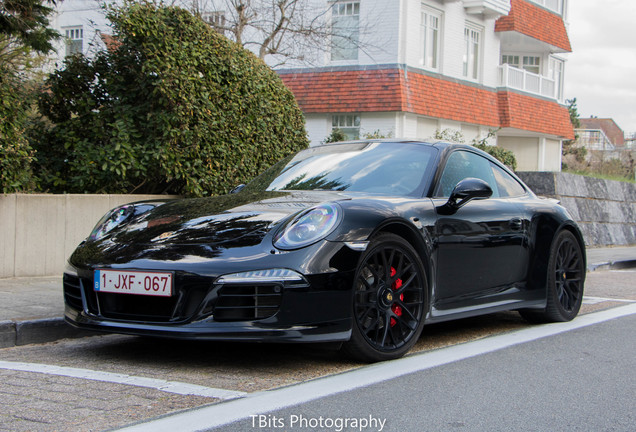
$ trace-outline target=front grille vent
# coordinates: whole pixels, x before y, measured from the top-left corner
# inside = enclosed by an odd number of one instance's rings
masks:
[[[271,317],[279,310],[282,299],[282,285],[278,284],[261,284],[257,285],[239,284],[226,284],[221,287],[218,294],[218,298],[214,310],[214,319],[218,321],[237,321],[263,319]]]
[[[63,285],[64,297],[66,304],[73,308],[77,310],[83,310],[83,305],[82,301],[80,281],[79,277],[68,274],[63,274]]]

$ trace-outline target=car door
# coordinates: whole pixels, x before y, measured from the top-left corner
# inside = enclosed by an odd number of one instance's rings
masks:
[[[523,220],[520,208],[511,201],[505,188],[498,185],[497,176],[502,175],[494,169],[502,170],[483,156],[468,150],[455,150],[448,157],[436,187],[433,200],[438,210],[435,232],[437,243],[437,281],[434,295],[435,309],[455,309],[460,307],[503,300],[504,296],[514,297],[515,285],[523,281],[527,272],[527,225]],[[481,179],[489,184],[494,193],[490,198],[470,201],[452,214],[440,210],[459,181],[469,177]]]

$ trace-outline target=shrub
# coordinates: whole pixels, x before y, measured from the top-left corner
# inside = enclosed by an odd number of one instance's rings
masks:
[[[483,143],[475,143],[474,146],[475,147],[486,152],[510,168],[511,170],[516,171],[517,165],[516,157],[512,151],[505,149],[501,147],[488,145]]]
[[[321,144],[325,144],[344,141],[348,141],[349,139],[347,136],[341,129],[336,128],[332,130],[331,134],[326,137],[321,143]]]
[[[36,149],[41,153],[40,175],[49,179],[48,187],[52,190],[74,192],[116,192],[173,193],[199,196],[224,193],[237,184],[251,179],[277,160],[308,145],[303,116],[292,94],[273,71],[251,53],[217,33],[201,20],[183,9],[172,7],[157,7],[147,2],[129,3],[119,9],[111,9],[107,15],[114,27],[117,44],[111,50],[99,53],[91,60],[79,56],[69,59],[62,70],[55,71],[48,79],[49,91],[41,96],[40,108],[53,125],[40,124],[41,139]]]
[[[517,167],[516,157],[512,151],[496,146],[488,145],[486,141],[496,135],[497,130],[490,130],[487,136],[479,140],[475,139],[472,140],[471,145],[489,154],[507,166],[512,170],[515,171]],[[449,141],[455,143],[464,143],[465,141],[463,134],[461,131],[446,129],[445,130],[436,132],[434,138],[440,140]]]
[[[31,167],[33,159],[33,151],[25,137],[26,122],[30,103],[29,96],[21,81],[10,71],[0,67],[0,193],[8,193],[30,191],[35,185]]]

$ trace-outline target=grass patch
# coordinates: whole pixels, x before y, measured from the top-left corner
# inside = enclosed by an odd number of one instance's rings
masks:
[[[636,184],[636,179],[622,176],[607,174],[598,173],[581,170],[575,170],[567,169],[562,171],[563,172],[597,178],[601,179],[618,181],[627,182],[634,184]]]

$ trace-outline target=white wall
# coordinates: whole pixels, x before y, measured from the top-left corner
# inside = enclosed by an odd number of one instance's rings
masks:
[[[539,171],[539,138],[523,137],[504,137],[500,136],[497,140],[497,145],[508,150],[512,151],[515,155],[517,162],[517,171]]]
[[[403,50],[403,55],[396,61],[415,68],[422,68],[420,61],[422,48],[420,39],[421,13],[423,6],[441,13],[440,68],[432,72],[463,80],[471,81],[463,76],[464,34],[464,29],[467,22],[482,28],[480,78],[477,83],[492,87],[496,87],[498,83],[498,70],[500,50],[500,42],[499,37],[494,31],[495,19],[466,13],[463,2],[459,1],[423,0],[404,0],[403,27],[401,36],[405,39],[401,43]]]
[[[404,115],[391,112],[385,113],[380,112],[366,113],[364,112],[360,114],[360,137],[363,138],[364,134],[372,134],[377,131],[384,136],[398,137],[402,138],[401,131],[398,126],[397,119]],[[306,128],[311,146],[319,145],[332,131],[332,113],[319,113],[311,114],[305,114],[306,124]]]
[[[419,116],[417,120],[417,129],[416,134],[418,139],[428,139],[433,138],[439,126],[438,123],[438,119],[434,118],[424,117]]]
[[[61,275],[67,259],[80,242],[88,236],[94,226],[107,211],[119,205],[142,200],[177,198],[173,196],[141,195],[99,195],[3,194],[0,197],[0,277],[40,276]]]
[[[306,129],[311,146],[315,146],[318,145],[331,133],[332,125],[331,115],[322,113],[314,114],[305,114],[306,125]]]
[[[398,114],[391,112],[386,113],[378,112],[372,113],[361,113],[361,138],[363,138],[364,134],[371,134],[377,131],[382,135],[389,137],[401,137],[397,128],[396,119]]]
[[[545,139],[545,147],[544,154],[543,167],[540,171],[553,171],[557,172],[561,171],[562,153],[562,146],[560,140]]]

